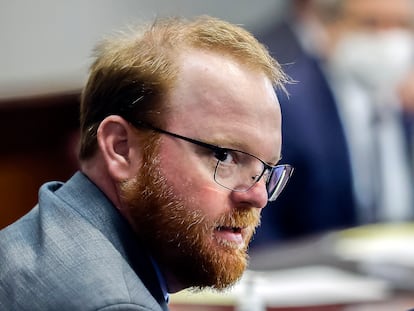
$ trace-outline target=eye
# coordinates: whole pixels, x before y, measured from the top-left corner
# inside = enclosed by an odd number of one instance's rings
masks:
[[[230,163],[234,162],[234,158],[232,154],[229,150],[225,149],[216,149],[214,152],[214,154],[215,158],[221,162],[226,163]]]

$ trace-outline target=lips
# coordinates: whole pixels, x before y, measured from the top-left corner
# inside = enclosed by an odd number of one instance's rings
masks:
[[[215,232],[215,236],[217,240],[221,245],[225,245],[234,248],[240,248],[244,246],[245,242],[245,233],[246,229],[244,227],[222,226],[217,226]]]
[[[241,227],[234,227],[224,226],[220,226],[215,230],[220,231],[227,231],[235,233],[241,233],[242,229]]]
[[[260,219],[260,211],[248,208],[244,209],[240,208],[218,218],[215,223],[213,236],[218,244],[227,248],[236,249],[245,249]]]

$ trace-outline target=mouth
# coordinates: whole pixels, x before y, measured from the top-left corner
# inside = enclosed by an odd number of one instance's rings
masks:
[[[240,233],[241,235],[242,229],[241,227],[234,227],[224,226],[220,226],[216,228],[216,231],[225,231],[235,233]]]
[[[245,244],[245,240],[246,232],[247,228],[243,227],[223,226],[219,226],[215,228],[215,234],[214,234],[219,243],[222,244],[232,246],[238,248],[242,248]]]

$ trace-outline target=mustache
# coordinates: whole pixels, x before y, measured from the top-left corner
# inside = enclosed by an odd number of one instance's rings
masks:
[[[222,215],[213,223],[214,227],[239,227],[237,228],[252,227],[250,226],[256,227],[260,225],[260,214],[259,209],[253,208],[235,209],[228,213]]]

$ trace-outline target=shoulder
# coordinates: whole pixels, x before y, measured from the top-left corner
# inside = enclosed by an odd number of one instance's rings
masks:
[[[79,204],[74,198],[65,194],[56,196],[56,191],[60,191],[61,184],[52,183],[45,186],[48,190],[42,189],[40,204],[18,221],[0,232],[0,304],[0,310],[48,310],[52,309],[67,310],[161,310],[161,308],[130,265],[129,261],[122,248],[122,242],[116,229],[120,225],[112,223],[111,217],[102,215],[100,221],[92,218],[69,206]],[[91,201],[88,206],[93,205]]]
[[[48,309],[73,310],[161,310],[158,304],[136,274],[127,261],[113,245],[103,236],[90,229],[78,228],[74,235],[66,235],[61,232],[53,236],[43,233],[35,237],[28,236],[29,232],[36,235],[33,230],[18,230],[26,225],[23,221],[22,225],[11,227],[0,234],[7,239],[0,242],[0,260],[2,264],[0,268],[0,309],[15,310],[44,310]]]

